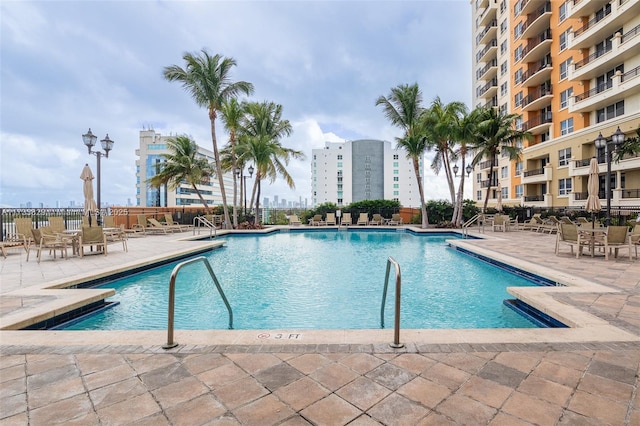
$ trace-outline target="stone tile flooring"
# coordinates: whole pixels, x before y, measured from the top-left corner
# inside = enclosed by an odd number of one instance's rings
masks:
[[[0,425],[100,424],[197,425],[446,425],[640,425],[640,344],[637,339],[627,342],[544,342],[449,344],[409,341],[404,349],[392,349],[386,344],[223,345],[182,345],[170,350],[124,341],[117,345],[56,345],[49,342],[33,345],[4,343],[0,331]],[[569,293],[553,296],[558,300],[586,311],[639,337],[640,333],[640,261],[573,258],[567,254],[553,255],[554,237],[526,232],[512,232],[472,244],[585,278],[618,291],[614,293]],[[12,254],[1,264],[3,299],[12,299],[7,292],[20,290],[34,283],[60,279],[74,260],[23,264],[18,255]],[[140,241],[141,253],[152,254],[151,243]],[[119,257],[110,255],[94,262],[117,262]],[[47,303],[45,298],[32,300],[33,304]],[[22,308],[12,304],[8,311]]]

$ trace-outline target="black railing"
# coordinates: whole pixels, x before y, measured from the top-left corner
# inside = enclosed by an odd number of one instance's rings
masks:
[[[638,76],[640,73],[640,66],[637,67],[629,71],[622,74],[621,78],[621,82],[625,82],[625,81],[633,78]]]
[[[574,37],[576,37],[583,33],[592,27],[611,13],[611,8],[609,7],[604,9],[604,14],[600,15],[597,15],[586,23],[586,24],[574,31]]]
[[[587,57],[579,61],[574,64],[574,69],[577,70],[582,67],[586,65],[592,61],[602,56],[611,51],[612,51],[612,46],[608,46],[603,49],[596,50],[595,52],[591,54]]]
[[[550,2],[546,2],[544,5],[532,13],[527,15],[527,20],[523,23],[522,32],[526,31],[527,28],[540,17],[546,13],[551,13],[551,6]]]
[[[476,78],[479,79],[491,68],[497,66],[497,59],[493,59],[482,68],[476,71]]]
[[[481,39],[492,29],[497,27],[497,20],[493,19],[495,20],[490,21],[488,25],[486,26],[482,32],[477,35],[476,39],[476,43],[479,44]]]
[[[635,27],[623,35],[622,35],[621,39],[621,43],[623,43],[629,39],[635,36],[639,33],[640,33],[640,24]]]
[[[539,168],[541,169],[528,170],[524,172],[524,177],[526,177],[540,175],[544,174],[544,168]]]
[[[613,80],[608,80],[608,81],[597,85],[596,87],[590,90],[579,95],[575,96],[575,102],[579,102],[597,94],[609,89],[613,86]]]
[[[547,112],[537,117],[527,121],[522,124],[522,130],[527,131],[531,129],[540,125],[552,122],[552,112]]]
[[[481,51],[476,54],[476,61],[480,61],[481,58],[492,48],[497,47],[498,44],[497,39],[492,39],[490,43],[485,46]]]
[[[547,40],[551,40],[551,30],[547,29],[541,33],[531,39],[527,45],[523,49],[522,54],[522,58],[523,58],[534,49],[539,45]]]
[[[534,75],[543,70],[552,67],[552,62],[546,58],[545,60],[539,61],[535,63],[528,67],[527,71],[523,74],[521,78],[521,83],[527,80]]]
[[[478,164],[479,169],[483,169],[490,168],[492,165],[492,164],[491,160],[487,160]],[[497,159],[493,161],[493,166],[495,167],[499,164],[498,163]]]
[[[525,196],[524,199],[525,202],[540,202],[544,201],[544,195],[533,195],[531,196]]]
[[[552,89],[551,84],[547,86],[537,88],[534,92],[528,95],[522,99],[522,108],[538,99],[543,97],[552,95]]]
[[[574,165],[574,167],[578,168],[581,167],[588,167],[590,163],[591,158],[585,158],[587,159],[575,160]]]
[[[622,190],[622,198],[640,198],[640,189],[628,189],[626,188]]]

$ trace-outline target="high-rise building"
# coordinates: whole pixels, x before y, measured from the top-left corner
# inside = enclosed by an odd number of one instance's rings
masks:
[[[640,126],[640,0],[617,0],[609,2],[598,0],[522,0],[516,1],[476,0],[471,2],[473,35],[473,107],[484,106],[498,108],[501,112],[520,114],[517,127],[533,134],[533,141],[522,141],[523,154],[518,162],[501,155],[494,166],[494,182],[488,182],[490,161],[483,161],[474,168],[473,196],[479,203],[490,190],[490,205],[497,201],[496,187],[501,184],[503,204],[545,207],[583,207],[586,201],[589,161],[594,156],[598,159],[600,198],[606,199],[606,157],[604,148],[597,148],[595,142],[600,134],[609,141],[618,128],[628,137],[637,136],[636,131]],[[640,156],[629,156],[611,165],[611,206],[640,205]]]
[[[325,142],[325,149],[313,149],[311,169],[312,177],[312,207],[329,201],[340,206],[359,201],[380,199],[395,200],[405,207],[420,206],[420,196],[412,162],[407,156],[406,151],[392,147],[391,142],[378,140],[356,140],[343,142]],[[422,176],[423,162],[421,158],[420,171]]]
[[[171,136],[163,136],[153,130],[141,130],[139,138],[139,147],[136,151],[137,158],[136,163],[136,205],[149,207],[156,206],[164,207],[185,206],[203,206],[195,190],[189,184],[181,183],[176,189],[170,189],[164,185],[160,188],[152,188],[147,181],[158,173],[161,164],[165,161],[163,155],[171,152],[167,149],[166,139]],[[211,180],[198,185],[198,189],[209,206],[222,205],[222,196],[217,178],[212,178]],[[233,184],[233,177],[230,173],[224,175],[223,179],[227,194],[227,200],[232,202]],[[198,154],[212,163],[214,162],[213,152],[198,146]]]

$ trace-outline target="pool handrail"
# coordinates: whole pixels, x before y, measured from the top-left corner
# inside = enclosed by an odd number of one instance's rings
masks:
[[[193,236],[196,232],[196,227],[198,230],[198,236],[200,232],[200,225],[208,228],[210,232],[210,238],[217,237],[217,228],[213,222],[206,218],[206,216],[195,216],[193,222]]]
[[[233,329],[233,315],[231,307],[209,262],[206,257],[201,256],[181,262],[175,266],[172,272],[169,285],[168,327],[167,343],[162,346],[163,349],[170,349],[177,346],[179,344],[173,340],[174,330],[174,316],[175,294],[175,284],[178,273],[183,266],[193,263],[199,262],[203,262],[207,268],[214,283],[227,308],[229,315],[229,329]]]
[[[381,308],[381,328],[384,328],[384,314],[387,291],[391,265],[393,264],[395,269],[396,288],[395,303],[394,332],[394,341],[388,345],[393,348],[400,348],[404,347],[404,343],[400,343],[400,313],[401,303],[400,299],[401,295],[401,274],[400,267],[397,261],[391,257],[389,257],[387,263],[384,287]]]

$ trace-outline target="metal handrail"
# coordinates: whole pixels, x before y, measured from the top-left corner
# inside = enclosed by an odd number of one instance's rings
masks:
[[[177,346],[179,344],[173,340],[174,328],[174,316],[175,294],[175,284],[178,273],[183,266],[193,263],[202,261],[207,268],[221,297],[227,308],[229,315],[229,329],[233,329],[233,315],[231,307],[216,277],[210,264],[206,258],[202,256],[196,258],[184,261],[175,266],[172,272],[169,285],[168,327],[167,343],[162,346],[163,349],[169,349]]]
[[[381,327],[384,328],[384,314],[387,291],[391,265],[392,263],[395,268],[396,285],[395,308],[394,333],[394,341],[388,345],[393,348],[399,348],[404,347],[404,344],[400,343],[399,339],[400,329],[400,311],[401,305],[400,301],[401,291],[401,274],[399,264],[390,256],[387,263],[384,287],[381,308]]]
[[[466,238],[468,235],[468,228],[472,225],[477,222],[479,227],[480,232],[484,232],[484,226],[483,215],[481,214],[476,214],[470,219],[462,225],[463,232],[463,236]]]
[[[217,229],[214,223],[210,221],[204,216],[196,216],[193,221],[193,235],[195,235],[196,229],[197,227],[198,229],[198,235],[199,233],[199,228],[201,224],[208,228],[210,232],[210,238],[213,237],[217,237]]]

